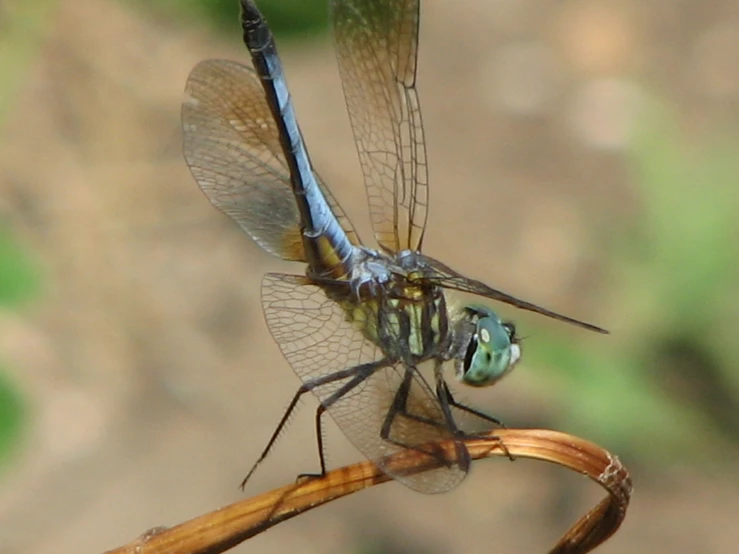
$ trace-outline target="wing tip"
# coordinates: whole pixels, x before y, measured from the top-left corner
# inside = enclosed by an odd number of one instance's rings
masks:
[[[565,321],[571,323],[588,330],[602,334],[607,335],[611,335],[610,331],[604,328],[582,321],[569,318],[568,317]],[[559,317],[555,318],[559,320]]]
[[[604,335],[609,335],[612,333],[608,330],[597,326],[591,325],[589,328],[589,329]]]

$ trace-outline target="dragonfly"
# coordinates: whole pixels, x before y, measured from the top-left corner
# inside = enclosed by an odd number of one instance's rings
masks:
[[[530,303],[463,275],[422,252],[429,205],[429,186],[425,139],[416,81],[421,0],[331,0],[329,9],[341,81],[363,177],[376,247],[366,245],[312,164],[297,119],[273,35],[253,0],[241,0],[241,25],[253,68],[226,59],[200,62],[189,75],[182,111],[184,157],[196,182],[213,205],[232,218],[261,248],[280,259],[306,264],[303,274],[267,273],[260,288],[264,315],[273,338],[302,383],[263,451],[241,486],[268,456],[303,394],[310,392],[318,398],[315,427],[321,475],[326,473],[323,437],[323,417],[327,412],[358,450],[392,478],[417,491],[436,494],[456,487],[469,471],[470,457],[459,438],[470,434],[459,421],[470,419],[491,429],[500,421],[455,399],[445,377],[451,372],[460,383],[479,388],[499,382],[521,359],[521,341],[512,322],[504,321],[487,305],[462,302],[452,296],[461,292],[504,303],[594,331],[608,333],[604,329]],[[387,456],[408,449],[438,456],[430,445],[449,438],[459,444],[452,459],[445,459],[438,469],[412,476],[382,463]]]

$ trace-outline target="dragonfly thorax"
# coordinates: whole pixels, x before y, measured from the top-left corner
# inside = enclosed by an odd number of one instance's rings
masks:
[[[360,328],[365,336],[379,346],[388,360],[401,361],[410,367],[429,358],[448,359],[449,339],[448,311],[442,288],[423,278],[426,267],[421,260],[391,255],[360,246],[356,248],[344,287],[332,287],[327,291],[330,296],[341,303],[351,321]]]
[[[385,255],[373,249],[363,246],[354,246],[350,260],[350,267],[348,273],[348,278],[352,289],[358,297],[362,288],[366,288],[370,294],[375,295],[378,291],[378,287],[386,285],[391,279],[394,272],[393,267],[392,259]]]

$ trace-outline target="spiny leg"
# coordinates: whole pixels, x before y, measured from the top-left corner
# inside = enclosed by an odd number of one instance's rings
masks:
[[[380,431],[380,435],[382,439],[402,447],[408,447],[399,443],[390,438],[390,433],[392,425],[397,415],[406,413],[406,407],[408,395],[410,391],[411,380],[412,376],[406,367],[403,379],[394,396],[393,401],[389,408]]]
[[[412,413],[407,409],[407,400],[410,390],[405,390],[399,387],[397,391],[393,403],[388,411],[389,418],[386,418],[383,428],[383,432],[389,437],[390,431],[395,417],[402,416],[410,420],[414,421],[440,429],[448,428],[439,420]],[[390,439],[383,435],[383,439],[390,440]]]
[[[356,373],[349,382],[343,385],[320,404],[316,411],[315,420],[317,444],[319,455],[321,471],[319,474],[303,473],[298,475],[298,480],[309,478],[319,478],[326,474],[326,469],[323,440],[322,423],[321,416],[337,401],[380,369],[389,365],[385,359],[380,361],[364,364],[351,368],[339,373],[348,373],[345,377],[349,376]]]
[[[258,466],[266,459],[288,421],[290,416],[296,407],[301,396],[317,387],[333,382],[354,376],[359,373],[351,382],[341,388],[340,391],[353,382],[357,377],[362,376],[360,382],[368,377],[374,370],[370,371],[368,375],[363,375],[367,370],[367,366],[374,366],[379,362],[375,362],[370,364],[364,364],[329,374],[304,383],[299,388],[290,403],[263,451],[246,476],[241,483],[242,491]],[[322,468],[322,473],[325,474],[325,464],[323,459],[322,442],[322,437],[320,433],[320,423],[319,419],[320,415],[317,410],[317,421],[319,432],[319,444]]]
[[[419,446],[407,444],[390,436],[393,424],[398,416],[403,416],[415,421],[441,429],[451,429],[453,434],[457,433],[452,420],[447,421],[445,425],[441,422],[410,413],[408,409],[407,404],[415,368],[406,367],[403,380],[398,388],[381,429],[381,438],[386,441],[399,447],[416,451],[433,457],[444,465],[451,466],[447,458],[437,452],[425,450]],[[469,468],[470,462],[469,453],[463,444],[457,443],[457,454],[454,461],[465,471]]]
[[[478,417],[497,426],[505,428],[505,425],[498,419],[483,412],[461,403],[454,398],[444,379],[440,379],[440,381],[437,385],[437,392],[440,396],[440,400],[443,398],[448,405]]]
[[[466,436],[464,432],[460,430],[452,414],[450,401],[455,402],[437,366],[436,377],[437,375],[437,397],[449,429],[451,429],[455,437],[461,438]],[[460,441],[455,441],[456,459],[461,460],[460,467],[467,471],[471,463],[471,458],[468,450],[465,444]]]
[[[505,428],[505,425],[499,420],[482,412],[458,402],[454,398],[444,379],[438,376],[437,381],[437,393],[443,406],[451,406],[476,416],[484,420]],[[510,461],[515,461],[516,457],[512,456],[502,440],[499,439],[500,445],[503,450]],[[468,437],[475,437],[477,433],[466,433],[458,429],[457,431],[460,435]]]

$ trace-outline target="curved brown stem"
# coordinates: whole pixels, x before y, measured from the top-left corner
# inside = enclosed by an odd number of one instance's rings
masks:
[[[323,477],[305,480],[238,502],[170,528],[154,528],[131,543],[111,551],[107,554],[191,554],[220,553],[284,521],[323,504],[372,486],[391,480],[371,462],[365,461],[328,472]],[[607,491],[608,496],[573,525],[551,550],[549,554],[580,554],[589,552],[616,532],[625,517],[632,489],[628,472],[616,457],[592,443],[571,435],[550,430],[498,429],[489,434],[461,439],[473,460],[496,456],[522,457],[552,462],[588,476]],[[457,440],[448,440],[433,445],[434,457],[415,450],[404,451],[387,458],[384,464],[398,472],[413,474],[437,468],[447,460],[453,460],[458,449]]]

